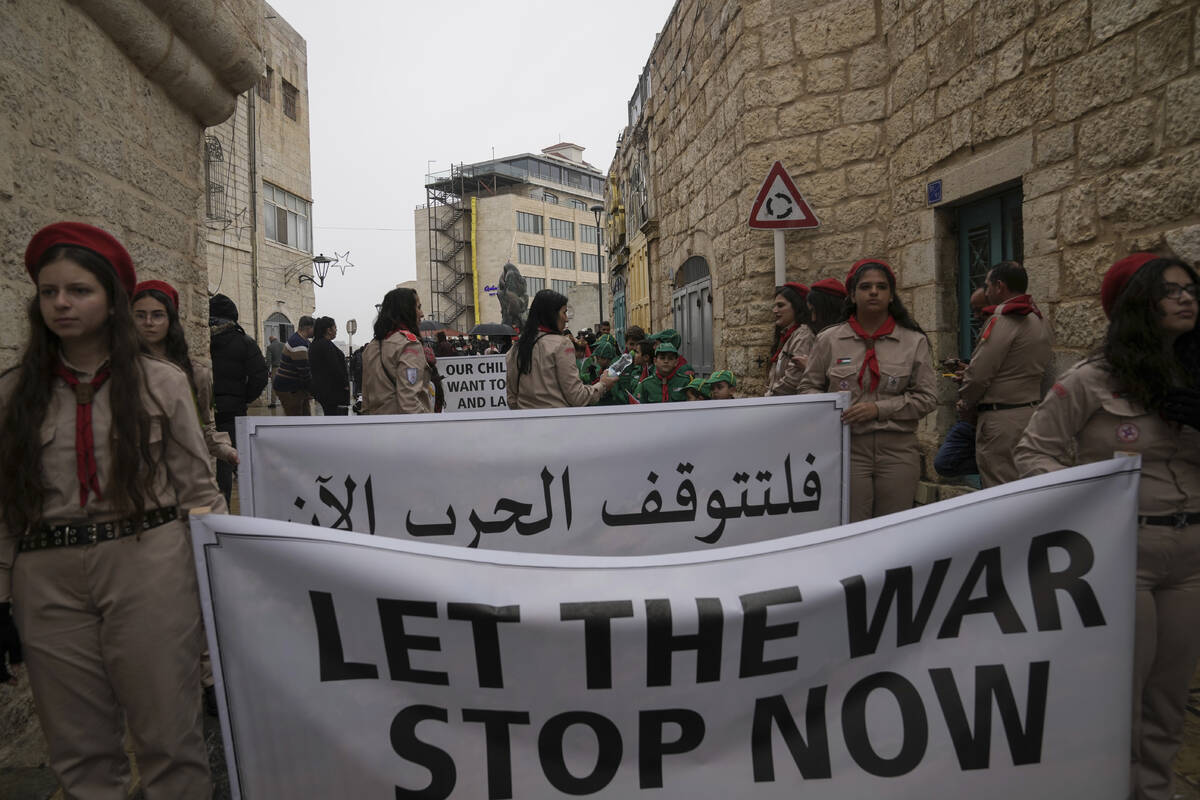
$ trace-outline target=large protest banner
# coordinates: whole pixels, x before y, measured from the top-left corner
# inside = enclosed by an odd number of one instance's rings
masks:
[[[489,410],[502,412],[507,410],[506,393],[507,368],[504,354],[438,358],[437,365],[442,378],[446,404],[445,411],[450,413],[471,410]]]
[[[848,433],[839,418],[847,395],[828,395],[601,408],[363,417],[244,417],[238,419],[239,497],[241,514],[361,532],[488,549],[589,555],[637,555],[707,549],[834,527],[847,517]]]
[[[472,550],[239,517],[194,518],[192,532],[234,795],[249,798],[637,798],[891,798],[1054,799],[1118,800],[1127,794],[1138,461],[1125,459],[1065,470],[884,518],[822,532],[706,552],[631,558],[555,556]]]

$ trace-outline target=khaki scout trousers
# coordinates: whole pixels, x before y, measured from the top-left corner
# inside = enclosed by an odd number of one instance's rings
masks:
[[[275,394],[287,416],[311,416],[310,406],[311,394],[307,391],[288,392],[276,390]]]
[[[979,413],[976,428],[976,459],[983,489],[1016,480],[1018,476],[1014,458],[1014,450],[1036,408],[1032,406],[1022,408],[987,411]]]
[[[200,673],[203,634],[193,560],[183,522],[175,521],[134,536],[83,547],[56,548],[18,554],[13,569],[13,609],[24,647],[27,670],[37,711],[48,744],[50,761],[67,798],[82,800],[126,800],[129,767],[123,744],[126,723],[131,735],[146,800],[209,800],[211,787],[202,723]]]
[[[1190,681],[1200,657],[1200,523],[1183,528],[1147,525],[1139,527],[1137,556],[1131,790],[1136,800],[1168,800],[1172,795],[1172,763],[1180,747]]]
[[[912,508],[920,472],[919,449],[915,433],[877,431],[863,434],[850,434],[850,522],[877,517]]]

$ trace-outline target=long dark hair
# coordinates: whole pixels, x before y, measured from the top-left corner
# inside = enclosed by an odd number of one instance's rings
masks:
[[[518,344],[517,366],[519,374],[528,374],[532,367],[532,350],[535,342],[544,332],[538,329],[544,327],[558,333],[558,311],[569,303],[567,297],[550,289],[542,289],[536,293],[531,303],[526,324],[522,330]]]
[[[811,317],[808,324],[815,335],[826,328],[841,321],[844,307],[844,301],[842,297],[815,288],[810,291],[807,300],[811,310]]]
[[[844,304],[840,321],[845,322],[856,313],[856,305],[853,298],[858,284],[867,271],[877,271],[884,275],[889,285],[890,295],[888,311],[898,325],[925,335],[924,331],[912,317],[899,298],[896,289],[895,277],[892,272],[881,264],[870,262],[862,265],[848,281],[848,293]]]
[[[420,337],[419,322],[417,318],[417,292],[409,288],[395,288],[386,293],[381,304],[373,329],[373,338],[381,342],[398,328],[403,328]]]
[[[380,343],[399,327],[405,329],[420,339],[420,331],[417,310],[418,295],[415,290],[408,288],[395,288],[385,294],[373,327],[373,338]],[[445,396],[443,382],[431,352],[426,349],[426,355],[435,392],[435,412],[440,412],[445,406]]]
[[[1192,283],[1200,283],[1197,272],[1184,261],[1173,258],[1158,258],[1144,264],[1130,279],[1114,304],[1102,351],[1120,391],[1134,399],[1149,411],[1157,411],[1168,391],[1173,385],[1200,389],[1200,332],[1194,329],[1176,339],[1172,352],[1165,347],[1165,338],[1161,325],[1162,312],[1158,304],[1164,297],[1162,276],[1166,269],[1174,266],[1185,269]]]
[[[145,289],[135,294],[131,300],[131,305],[144,297],[149,297],[160,303],[164,308],[168,317],[168,326],[166,336],[163,342],[167,359],[179,366],[185,373],[191,386],[193,395],[197,395],[197,391],[186,337],[177,310],[166,294],[156,289]],[[151,349],[143,342],[142,351],[151,355]]]
[[[108,325],[109,349],[112,469],[102,492],[115,509],[139,519],[144,516],[147,498],[142,486],[151,484],[158,466],[149,449],[150,418],[142,398],[143,389],[149,393],[139,359],[141,344],[133,319],[128,296],[108,262],[90,250],[69,245],[58,245],[47,250],[37,267],[65,258],[92,273],[104,289],[111,309]],[[36,295],[28,306],[29,339],[17,369],[19,376],[0,427],[0,506],[7,529],[20,536],[39,524],[47,492],[42,473],[41,431],[51,399],[55,363],[60,359],[61,341],[45,324]]]
[[[804,298],[795,290],[788,286],[777,286],[775,290],[774,296],[782,296],[792,307],[794,314],[794,322],[797,326],[809,324],[810,320],[809,310]],[[783,332],[776,326],[774,333],[772,348],[772,352],[778,350]]]

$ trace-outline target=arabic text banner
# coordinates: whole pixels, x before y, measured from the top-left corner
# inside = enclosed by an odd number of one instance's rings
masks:
[[[455,412],[478,410],[506,411],[506,377],[507,369],[504,354],[438,358],[438,370],[443,377],[443,387],[446,399],[445,412]]]
[[[197,517],[191,527],[232,779],[244,798],[511,798],[585,796],[603,798],[930,798],[1123,798],[1127,792],[1137,461],[1128,459],[1063,471],[890,517],[823,532],[713,551],[638,558],[576,557],[476,551],[241,517]]]
[[[360,532],[487,549],[591,555],[638,555],[708,549],[829,528],[845,519],[849,435],[839,421],[844,394],[623,407],[364,417],[244,417],[238,419],[238,444],[241,460],[239,492],[242,514]]]

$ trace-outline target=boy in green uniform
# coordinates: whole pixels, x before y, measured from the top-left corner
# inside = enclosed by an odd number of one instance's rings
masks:
[[[706,381],[706,385],[709,387],[712,399],[735,399],[735,395],[733,391],[737,384],[736,378],[732,372],[728,370],[720,370],[713,373]]]
[[[704,378],[692,378],[685,388],[685,393],[688,401],[701,401],[709,399],[710,395],[710,390]]]
[[[655,350],[654,359],[655,371],[640,383],[636,399],[643,403],[678,402],[686,400],[685,390],[691,379],[688,375],[681,373],[679,366],[679,355],[676,346],[668,342],[660,341]]]
[[[694,371],[685,356],[678,352],[682,342],[682,336],[674,329],[668,328],[651,334],[647,339],[657,344],[660,342],[670,343],[675,349],[678,354],[678,369],[681,374],[686,374],[689,378],[694,376]]]
[[[642,339],[631,349],[634,359],[630,366],[623,371],[614,390],[625,403],[637,403],[637,392],[641,381],[648,377],[653,370],[654,360],[654,343]]]
[[[584,384],[595,384],[617,356],[616,348],[611,337],[606,338],[602,337],[592,349],[592,355],[584,360],[579,369],[580,378]],[[625,395],[619,391],[619,386],[615,386],[601,397],[598,405],[608,405],[625,404]]]

